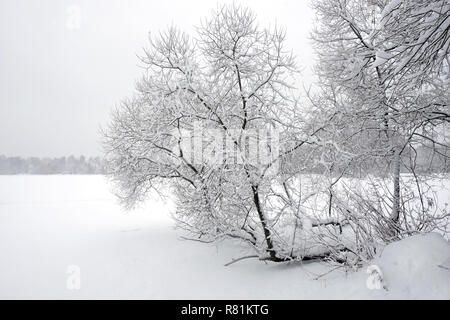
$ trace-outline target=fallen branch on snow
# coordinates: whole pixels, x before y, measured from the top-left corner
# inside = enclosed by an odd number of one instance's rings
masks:
[[[267,257],[261,257],[257,255],[252,255],[244,256],[240,258],[234,259],[228,263],[223,266],[228,266],[244,259],[257,258],[261,261],[283,262],[296,261],[305,261],[324,260],[328,259],[334,254],[331,252],[326,252],[326,253],[307,256],[297,257],[286,257],[282,258],[276,257],[274,258],[269,256]],[[345,263],[347,260],[334,258],[334,261],[341,263]],[[344,252],[354,252],[347,248],[343,248],[337,251]]]

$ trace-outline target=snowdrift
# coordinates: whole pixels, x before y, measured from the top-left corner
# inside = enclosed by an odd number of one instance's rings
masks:
[[[379,258],[374,260],[373,264],[379,267],[382,273],[383,283],[386,289],[380,289],[386,294],[385,298],[396,299],[450,299],[450,243],[443,238],[440,234],[433,233],[422,235],[416,235],[388,245],[384,249]]]

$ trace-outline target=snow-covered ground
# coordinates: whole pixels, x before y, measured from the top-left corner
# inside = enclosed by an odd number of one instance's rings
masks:
[[[384,276],[383,284],[387,289],[369,289],[366,267],[356,273],[336,270],[324,276],[331,266],[318,263],[298,264],[267,264],[254,260],[245,260],[226,267],[225,263],[246,253],[243,249],[229,243],[207,244],[181,240],[182,232],[174,229],[169,214],[174,205],[154,197],[142,207],[131,212],[124,212],[117,203],[104,177],[100,176],[0,176],[0,299],[21,298],[98,299],[102,298],[173,299],[337,299],[431,298],[450,299],[450,269],[450,245],[439,235],[416,236],[388,246],[374,263],[379,267]],[[80,288],[76,288],[79,274]]]

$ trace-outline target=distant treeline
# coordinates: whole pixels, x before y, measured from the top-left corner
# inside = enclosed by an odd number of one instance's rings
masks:
[[[105,172],[102,158],[98,157],[92,157],[86,158],[85,156],[75,157],[74,156],[53,158],[46,158],[30,157],[26,158],[18,157],[7,157],[0,154],[0,175],[17,174],[104,174]]]

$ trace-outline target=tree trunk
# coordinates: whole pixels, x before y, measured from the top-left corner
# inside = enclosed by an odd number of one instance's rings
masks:
[[[397,233],[398,227],[397,229],[400,213],[400,159],[401,161],[400,153],[400,149],[398,146],[395,151],[394,159],[393,182],[393,200],[392,198],[393,203],[392,208],[391,219],[393,222],[393,227],[395,228],[394,233],[395,234]]]
[[[276,255],[271,237],[271,233],[269,229],[267,228],[267,224],[266,219],[262,210],[262,209],[259,196],[258,186],[252,186],[253,198],[255,205],[263,230],[265,239],[267,246],[267,252],[269,253],[271,260],[275,261],[279,260],[278,259]]]

